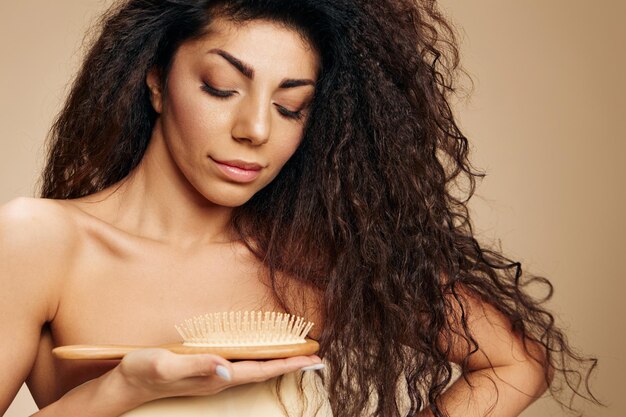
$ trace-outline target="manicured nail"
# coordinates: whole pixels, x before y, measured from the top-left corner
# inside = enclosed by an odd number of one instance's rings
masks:
[[[217,365],[215,371],[216,374],[224,380],[227,381],[231,381],[231,375],[229,371],[225,366],[221,365]]]
[[[315,364],[307,366],[306,366],[300,369],[302,371],[316,370],[320,370],[325,369],[325,364],[321,363],[317,363],[319,364]]]

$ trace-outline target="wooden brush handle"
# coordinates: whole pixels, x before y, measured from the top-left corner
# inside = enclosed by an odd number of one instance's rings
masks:
[[[229,360],[259,360],[274,359],[313,354],[319,350],[319,345],[317,341],[307,338],[305,343],[285,345],[218,347],[198,347],[186,346],[181,343],[153,346],[113,345],[71,345],[54,348],[53,353],[57,358],[64,359],[101,360],[121,359],[127,354],[135,350],[150,348],[163,348],[175,353],[186,354],[211,353]]]

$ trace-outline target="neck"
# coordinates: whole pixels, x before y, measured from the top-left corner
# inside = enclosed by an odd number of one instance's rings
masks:
[[[107,194],[107,204],[113,205],[112,210],[108,210],[115,218],[106,219],[115,226],[132,234],[157,240],[180,247],[188,247],[213,243],[229,242],[233,239],[230,223],[233,208],[216,205],[203,196],[189,183],[173,160],[161,133],[160,124],[157,122],[145,154],[140,163],[123,181],[101,192]]]

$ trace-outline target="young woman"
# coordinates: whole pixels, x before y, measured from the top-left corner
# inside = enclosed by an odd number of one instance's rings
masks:
[[[0,411],[4,411],[25,380],[44,415],[117,416],[152,400],[171,397],[219,395],[244,384],[262,382],[325,362],[321,375],[333,414],[337,416],[445,416],[516,416],[547,389],[556,393],[555,374],[577,393],[575,365],[596,362],[576,355],[541,303],[525,293],[520,264],[477,244],[466,209],[476,175],[468,160],[468,142],[456,125],[447,103],[458,58],[453,32],[430,0],[128,0],[115,5],[102,20],[102,31],[88,53],[65,106],[51,132],[51,144],[40,199],[19,198],[0,207],[1,335]],[[53,346],[87,343],[161,344],[179,340],[171,324],[207,312],[252,309],[284,311],[305,316],[316,323],[311,336],[320,342],[320,354],[283,360],[230,362],[213,355],[177,355],[161,349],[142,349],[117,362],[70,362],[53,359]],[[453,185],[462,176],[470,181],[469,197],[454,196]],[[452,385],[453,364],[458,364],[462,375]],[[550,287],[546,278],[530,277]]]

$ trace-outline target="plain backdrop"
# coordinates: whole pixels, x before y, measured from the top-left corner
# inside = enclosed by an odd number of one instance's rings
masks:
[[[471,2],[446,0],[441,5],[456,24],[461,38],[462,64],[475,82],[471,96],[456,101],[455,110],[463,133],[471,139],[473,164],[487,173],[470,205],[475,227],[484,242],[500,244],[507,256],[522,262],[524,270],[550,278],[556,289],[549,305],[577,351],[599,358],[598,370],[591,382],[595,393],[609,405],[608,409],[588,406],[579,400],[575,402],[590,417],[626,416],[623,391],[625,340],[624,273],[621,266],[626,254],[624,241],[626,204],[624,181],[626,97],[626,45],[626,1],[527,0],[523,1],[484,0]],[[35,196],[35,183],[43,163],[43,146],[46,133],[61,104],[81,57],[84,32],[110,1],[82,0],[22,0],[18,2],[2,1],[0,8],[0,204],[18,196]],[[554,401],[547,397],[539,400],[523,413],[524,417],[566,416]],[[24,416],[37,410],[25,386],[7,413],[8,417]]]

